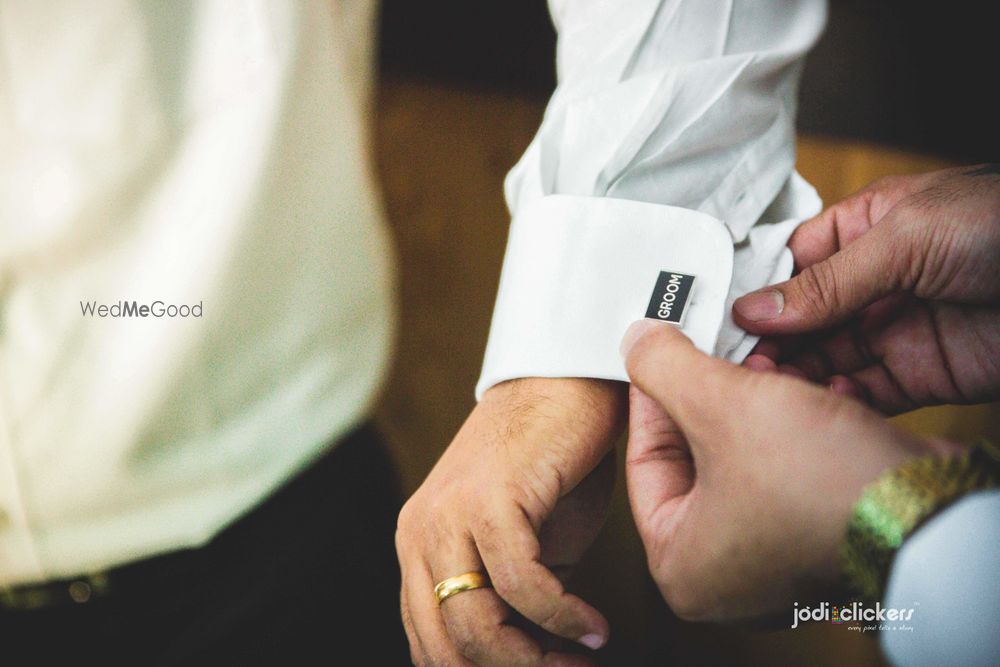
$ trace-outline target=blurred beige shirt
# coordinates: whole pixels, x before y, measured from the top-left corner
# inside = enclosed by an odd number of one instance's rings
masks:
[[[323,446],[361,419],[385,366],[391,330],[390,255],[369,170],[364,123],[371,80],[371,0],[0,1],[0,478],[0,586],[97,570],[154,553],[200,545],[318,455]],[[661,272],[681,272],[695,279],[682,329],[703,349],[736,360],[755,343],[727,317],[735,296],[787,277],[793,265],[785,243],[798,222],[820,210],[814,190],[794,173],[795,95],[803,58],[825,22],[824,0],[550,0],[557,31],[559,83],[537,135],[505,183],[513,225],[479,391],[510,378],[532,376],[626,378],[617,345],[630,322],[643,316]],[[201,317],[155,317],[172,306]],[[134,308],[148,317],[111,316]]]
[[[268,2],[252,0],[201,0],[185,2],[0,0],[0,586],[71,576],[161,552],[202,544],[320,454],[324,446],[363,420],[386,365],[393,329],[390,250],[368,159],[366,117],[371,80],[373,3],[366,0],[331,2]],[[123,302],[152,307],[148,316],[100,317],[95,307]],[[169,306],[200,305],[201,317],[169,317]]]

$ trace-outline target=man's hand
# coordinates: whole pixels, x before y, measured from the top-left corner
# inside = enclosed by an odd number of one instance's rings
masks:
[[[734,321],[751,332],[767,336],[745,363],[760,370],[774,367],[830,385],[836,391],[858,397],[889,415],[932,404],[985,402],[1000,397],[1000,253],[1000,168],[993,166],[953,169],[920,175],[882,179],[802,225],[788,242],[800,273],[787,282],[744,296],[734,304]]]
[[[398,523],[397,546],[402,572],[401,608],[414,662],[419,665],[591,665],[584,656],[564,652],[562,638],[595,649],[607,642],[609,624],[597,610],[563,588],[564,577],[595,538],[606,516],[614,479],[611,446],[623,426],[625,410],[624,384],[597,380],[532,378],[504,383],[488,390],[422,486],[403,507]],[[432,589],[441,580],[470,571],[488,573],[494,587],[459,593],[438,605]]]
[[[653,577],[675,613],[688,620],[749,621],[835,592],[839,573],[838,550],[850,512],[863,487],[888,468],[895,467],[913,456],[943,450],[895,427],[858,402],[788,375],[752,371],[700,353],[680,331],[664,323],[646,320],[632,326],[622,343],[632,387],[626,475],[631,505]]]

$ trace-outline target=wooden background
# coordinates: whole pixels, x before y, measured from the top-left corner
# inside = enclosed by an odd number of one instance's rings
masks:
[[[379,424],[392,446],[408,494],[416,488],[473,406],[473,390],[485,345],[509,221],[502,195],[502,180],[530,140],[541,119],[543,104],[537,96],[482,92],[391,78],[380,85],[375,146],[388,215],[395,233],[400,268],[399,299],[402,308],[397,360],[378,413]],[[641,547],[629,515],[623,485],[619,479],[611,518],[574,580],[575,589],[609,616],[613,638],[602,654],[603,665],[634,665],[763,664],[835,666],[882,665],[875,642],[837,626],[819,624],[800,630],[765,634],[707,625],[683,624],[671,616],[649,580]],[[948,166],[943,161],[854,143],[803,136],[799,148],[799,171],[817,187],[825,202],[832,203],[880,176],[923,171]],[[929,409],[899,419],[903,424],[918,431],[966,439],[985,432],[1000,436],[995,407]]]

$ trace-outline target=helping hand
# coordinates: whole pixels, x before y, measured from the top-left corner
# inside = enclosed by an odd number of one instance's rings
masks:
[[[835,391],[860,398],[885,413],[893,414],[932,404],[985,402],[1000,397],[1000,267],[1000,170],[996,165],[882,179],[802,225],[788,242],[800,273],[788,281],[750,294],[734,303],[734,320],[750,332],[767,336],[745,363],[752,368],[782,370],[830,385]]]
[[[667,324],[645,319],[630,329],[622,345],[632,386],[626,477],[634,518],[647,552],[650,569],[665,599],[680,617],[690,620],[751,620],[836,591],[839,576],[838,549],[853,505],[864,486],[886,470],[918,455],[944,451],[945,445],[931,444],[892,425],[859,402],[782,373],[759,373],[700,353],[681,332]]]

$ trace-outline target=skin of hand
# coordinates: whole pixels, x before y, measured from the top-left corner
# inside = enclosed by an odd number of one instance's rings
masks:
[[[773,372],[757,372],[701,353],[676,327],[647,319],[634,324],[621,344],[632,383],[626,476],[633,515],[647,553],[650,570],[663,596],[678,616],[688,620],[758,623],[791,609],[794,603],[828,599],[840,593],[838,548],[853,506],[865,486],[886,470],[922,454],[943,453],[945,445],[927,442],[892,425],[860,402],[795,377]]]
[[[597,380],[529,378],[502,383],[488,390],[418,491],[408,501],[399,515],[396,542],[402,575],[401,610],[415,665],[589,665],[593,662],[582,653],[605,644],[609,633],[608,622],[596,609],[564,589],[565,577],[595,538],[607,515],[614,479],[613,443],[624,427],[626,391],[623,383]],[[472,570],[488,573],[493,587],[459,593],[438,604],[432,593],[437,582]]]
[[[1000,398],[1000,253],[1000,165],[961,168],[880,180],[801,225],[789,242],[799,273],[789,281],[746,295],[734,303],[734,320],[748,331],[766,336],[744,363],[759,370],[776,368],[830,385],[833,390],[859,398],[888,415],[939,403],[977,403]]]

